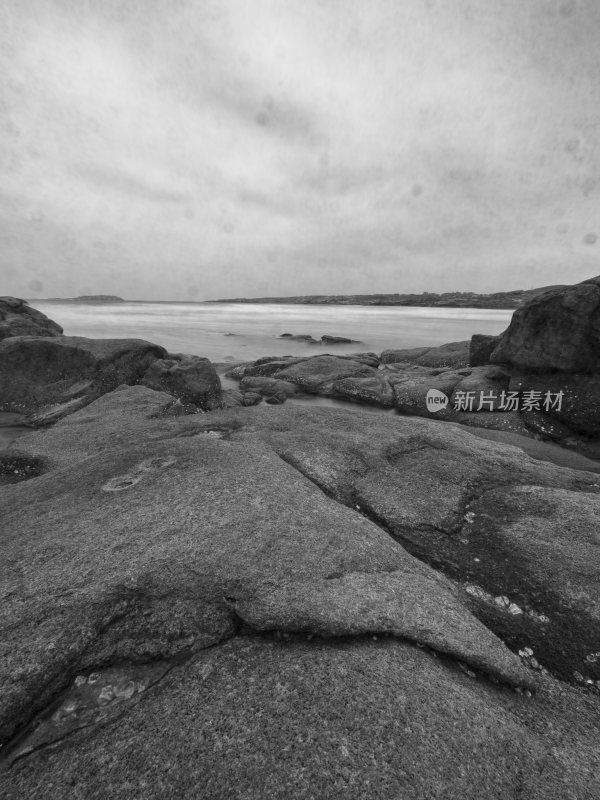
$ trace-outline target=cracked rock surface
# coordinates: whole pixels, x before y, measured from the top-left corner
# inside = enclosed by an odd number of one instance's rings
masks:
[[[172,396],[138,386],[116,390],[45,430],[23,436],[10,456],[37,465],[30,477],[0,487],[2,570],[0,618],[0,759],[4,764],[0,793],[6,797],[198,797],[227,797],[396,796],[410,790],[413,797],[598,796],[598,697],[595,691],[597,602],[596,507],[600,500],[597,474],[535,461],[518,448],[480,439],[465,430],[420,419],[380,417],[362,411],[277,407],[235,408],[198,415],[169,416]],[[98,675],[103,689],[89,688],[89,675]],[[145,684],[135,671],[154,670]]]

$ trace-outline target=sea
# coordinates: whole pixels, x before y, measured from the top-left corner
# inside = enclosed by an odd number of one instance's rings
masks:
[[[254,360],[262,356],[281,355],[315,355],[321,353],[380,352],[384,350],[436,345],[469,339],[475,333],[496,335],[507,328],[513,310],[447,308],[364,306],[163,302],[130,302],[91,305],[35,300],[30,303],[64,327],[64,335],[97,338],[141,338],[163,346],[170,352],[200,355],[217,362]],[[310,336],[318,340],[323,335],[341,336],[358,341],[347,345],[315,345],[278,338],[285,333]]]
[[[172,353],[187,353],[203,356],[221,365],[276,355],[308,356],[329,353],[374,352],[379,354],[384,350],[436,345],[469,339],[475,333],[496,335],[506,328],[512,315],[512,310],[450,308],[317,305],[162,302],[129,301],[111,304],[78,304],[70,302],[31,300],[30,304],[64,327],[64,335],[97,338],[139,338],[161,345]],[[29,429],[21,427],[19,415],[0,413],[0,451]],[[309,344],[280,337],[285,333],[296,335],[310,335],[317,340],[324,335],[347,337],[356,341],[350,344],[338,345]],[[319,397],[319,405],[338,405],[338,401]],[[224,389],[237,385],[224,377],[220,368]]]

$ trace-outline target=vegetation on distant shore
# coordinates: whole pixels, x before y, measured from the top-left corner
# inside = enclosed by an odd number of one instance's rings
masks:
[[[239,298],[223,299],[210,302],[289,304],[344,305],[387,306],[408,306],[509,309],[515,308],[538,294],[554,287],[549,286],[528,290],[517,290],[487,294],[480,294],[472,292],[461,292],[406,294],[329,295],[316,295],[281,297]]]

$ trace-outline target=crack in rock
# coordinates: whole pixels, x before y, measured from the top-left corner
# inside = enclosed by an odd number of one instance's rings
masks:
[[[116,719],[125,709],[128,703],[162,679],[174,666],[173,662],[159,661],[151,664],[122,666],[78,675],[56,700],[0,751],[0,769],[8,769],[18,760],[49,745],[59,742],[78,730]]]
[[[293,633],[308,633],[328,637],[387,634],[425,644],[440,652],[454,657],[508,685],[535,688],[535,680],[519,659],[490,631],[469,612],[454,595],[444,579],[409,568],[383,574],[350,573],[340,578],[291,583],[257,592],[250,597],[228,600],[236,613],[250,628],[260,632],[277,631]]]

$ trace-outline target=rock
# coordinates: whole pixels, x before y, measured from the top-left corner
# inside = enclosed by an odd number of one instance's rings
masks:
[[[391,408],[394,403],[394,394],[391,385],[385,377],[377,375],[370,377],[363,378],[357,377],[350,377],[335,381],[332,388],[334,395],[357,402],[375,405],[385,408]]]
[[[476,413],[465,411],[455,411],[452,416],[452,421],[470,427],[484,428],[488,430],[502,432],[512,432],[521,436],[531,437],[533,435],[531,430],[526,424],[521,414],[517,411],[490,411],[486,410],[485,413]]]
[[[598,680],[598,475],[535,461],[518,448],[486,441],[455,425],[355,410],[307,407],[239,408],[168,418],[173,396],[136,386],[109,393],[51,427],[19,439],[19,463],[34,470],[17,483],[1,486],[2,536],[0,627],[0,761],[11,768],[0,775],[0,794],[5,797],[93,797],[196,798],[199,785],[207,797],[289,797],[410,798],[551,797],[593,798],[600,793],[599,698],[590,680]]]
[[[432,348],[426,353],[416,359],[416,363],[423,366],[436,367],[458,368],[468,366],[469,362],[469,341],[463,341],[445,344],[438,347]]]
[[[540,411],[525,411],[520,414],[523,424],[530,430],[542,436],[546,439],[551,439],[559,442],[563,442],[571,437],[573,432],[568,426]]]
[[[582,672],[583,649],[600,636],[600,621],[592,622],[588,605],[584,624],[580,622],[580,611],[570,601],[557,599],[561,591],[551,580],[542,590],[540,573],[528,556],[499,540],[498,525],[517,526],[525,533],[529,524],[540,525],[537,547],[544,548],[541,531],[551,532],[553,553],[569,547],[574,540],[590,570],[584,576],[578,563],[561,562],[562,580],[568,587],[569,597],[588,593],[592,573],[600,575],[600,566],[593,550],[592,518],[600,498],[600,482],[596,473],[570,470],[528,457],[522,450],[473,436],[466,428],[414,418],[385,417],[385,422],[374,415],[359,411],[337,412],[347,414],[346,432],[343,437],[323,409],[304,415],[298,408],[294,427],[265,430],[262,434],[281,456],[323,489],[326,494],[377,521],[411,553],[458,582],[475,582],[493,596],[507,596],[525,612],[516,624],[495,608],[472,606],[472,611],[507,644],[527,636],[535,652],[544,652],[543,666],[568,680],[567,666],[600,681],[600,665]],[[570,505],[588,509],[577,524],[569,511],[567,525],[563,525],[563,506],[548,506],[548,514],[527,515],[528,490],[535,485],[549,496],[554,488],[566,491]],[[545,614],[553,607],[553,646],[547,644],[548,631],[537,624],[535,613]],[[517,492],[513,512],[509,500],[497,506],[494,492]],[[572,642],[566,657],[551,652],[561,638]],[[473,539],[472,529],[482,533]],[[335,424],[344,426],[340,415]]]
[[[240,390],[250,390],[258,393],[265,397],[281,394],[286,398],[298,393],[298,387],[294,384],[289,382],[268,377],[253,376],[243,377],[240,383]]]
[[[270,405],[280,405],[286,402],[288,395],[284,392],[279,391],[272,394],[265,396],[265,402]]]
[[[307,359],[302,358],[284,357],[267,357],[269,358],[259,359],[246,367],[243,372],[243,376],[252,377],[268,377],[273,375],[277,372],[288,367],[302,362]]]
[[[50,336],[46,337],[11,337],[0,342],[0,407],[32,413],[50,405],[66,403],[76,396],[86,397],[88,402],[124,383],[131,384],[138,383],[154,360],[166,357],[166,351],[161,347],[138,339],[89,339],[81,337]]]
[[[286,333],[279,336],[279,338],[285,338],[291,341],[296,341],[310,343],[319,343],[309,334],[295,334]]]
[[[0,297],[0,341],[10,337],[24,336],[51,337],[60,336],[63,332],[63,328],[41,312],[33,308],[24,300],[12,297]]]
[[[259,392],[247,391],[242,394],[242,406],[248,407],[257,405],[261,403],[263,398]]]
[[[462,410],[475,412],[480,411],[490,412],[499,411],[502,403],[502,394],[509,390],[510,376],[506,370],[494,365],[471,368],[467,374],[455,385],[452,394],[452,403],[456,403],[458,392],[462,393],[465,403],[470,407]]]
[[[477,334],[471,337],[469,352],[469,366],[476,367],[490,364],[490,360],[492,352],[498,345],[500,340],[500,336],[493,336]]]
[[[321,343],[326,345],[341,344],[360,343],[359,341],[348,338],[338,336],[322,335],[321,338]]]
[[[391,350],[382,351],[381,356],[381,364],[410,363],[414,363],[420,357],[433,348],[429,347],[420,347],[416,348]]]
[[[398,372],[390,374],[389,381],[393,387],[395,407],[402,413],[444,419],[452,417],[454,412],[451,401],[446,407],[433,411],[427,406],[427,395],[430,390],[441,392],[450,398],[455,386],[464,378],[461,374],[453,371],[447,371],[425,375],[408,371],[404,373]]]
[[[313,633],[324,637],[375,634],[391,635],[425,644],[440,652],[455,656],[505,682],[534,687],[532,677],[513,654],[492,634],[474,618],[466,614],[464,608],[454,595],[450,586],[433,574],[410,565],[410,567],[381,575],[348,574],[339,578],[286,584],[281,587],[260,591],[249,599],[234,602],[235,613],[253,628],[261,632],[277,630],[298,633]]]
[[[530,409],[540,411],[559,423],[563,424],[573,432],[594,436],[600,436],[600,373],[594,375],[562,373],[536,373],[524,374],[514,373],[511,378],[510,390],[522,392],[523,397],[527,396],[538,406]],[[522,400],[521,408],[527,411]]]
[[[192,403],[204,410],[209,410],[219,407],[221,402],[221,383],[218,375],[214,367],[208,359],[192,355],[188,355],[177,359],[158,359],[153,362],[143,376],[141,383],[151,389],[167,392],[187,403]]]
[[[309,358],[275,372],[273,377],[293,383],[311,393],[329,395],[333,394],[333,384],[340,379],[352,377],[377,377],[377,370],[361,362],[329,355],[323,355]]]
[[[379,367],[380,363],[379,357],[377,354],[370,352],[365,353],[353,352],[354,353],[340,354],[337,357],[351,360],[359,362],[375,368]]]
[[[229,408],[238,407],[243,405],[243,392],[231,389],[223,391],[221,395],[222,403],[224,408]]]
[[[410,349],[384,351],[381,355],[381,363],[386,364],[400,363],[404,361],[426,367],[448,367],[457,368],[467,366],[469,362],[469,342],[462,341],[445,344],[438,347],[422,347]]]
[[[235,380],[241,380],[245,373],[246,368],[252,364],[252,362],[247,362],[242,364],[238,365],[232,369],[225,372],[225,377]]]
[[[547,373],[555,370],[568,373],[600,372],[600,276],[572,286],[559,287],[542,293],[525,303],[514,312],[511,322],[491,356],[491,362],[510,365],[522,371]]]

